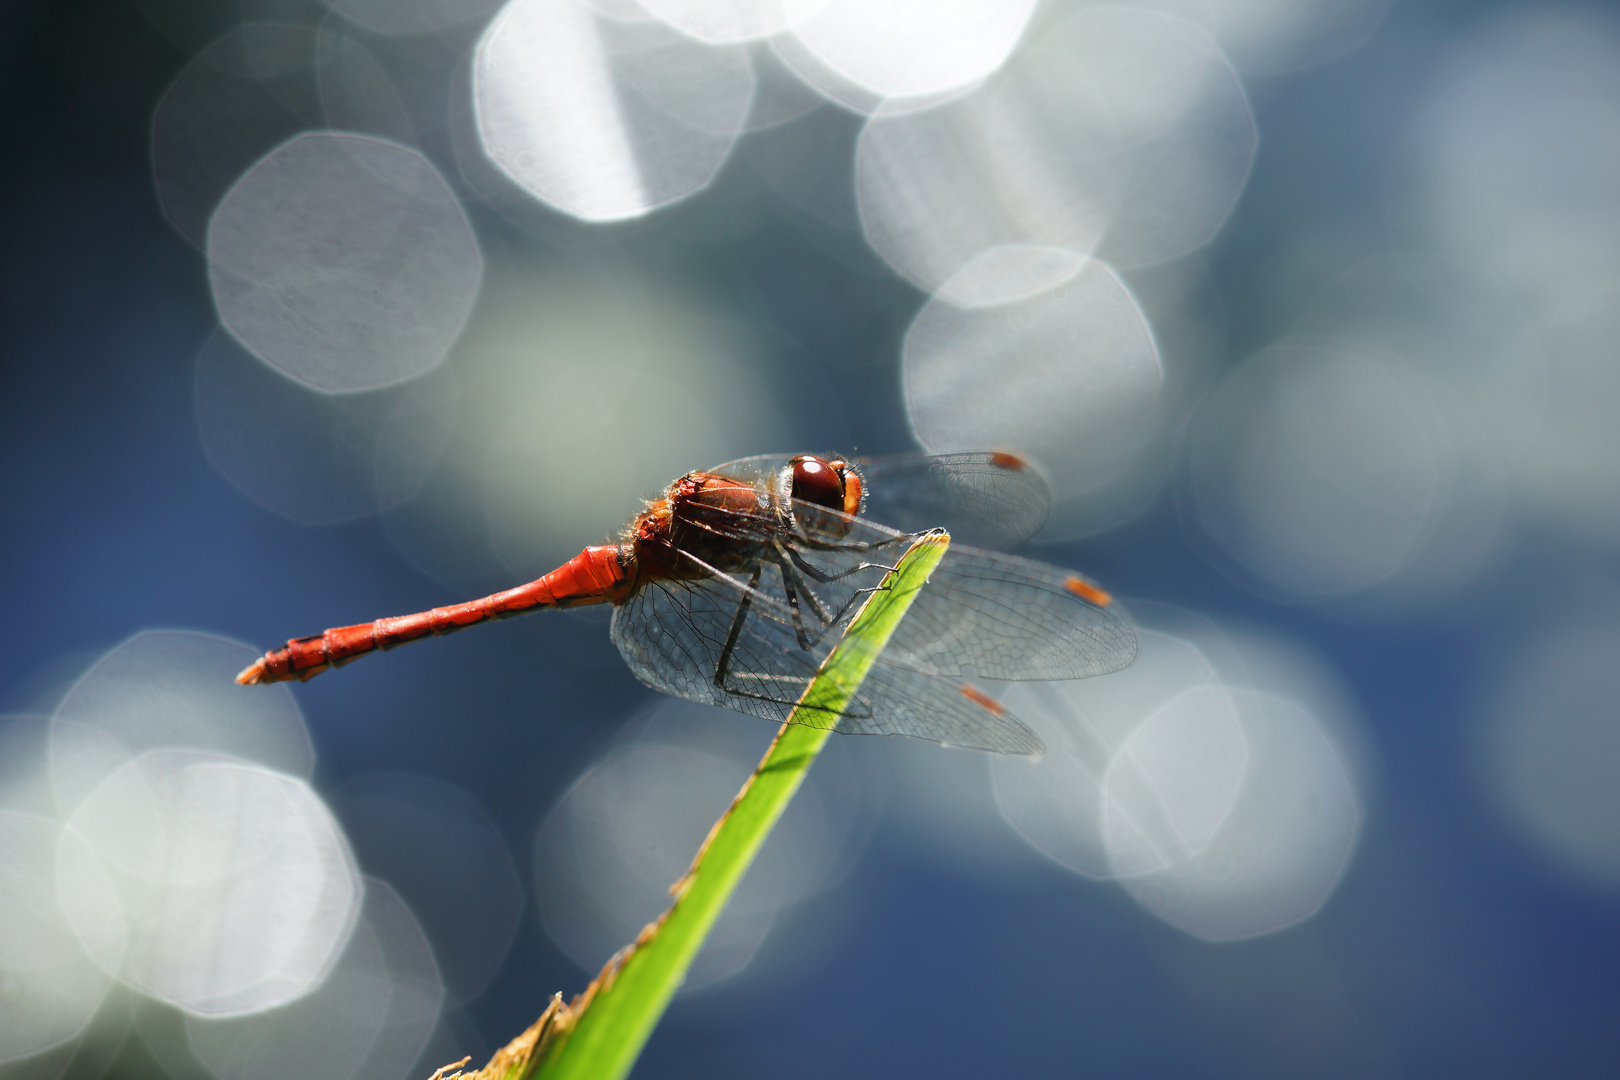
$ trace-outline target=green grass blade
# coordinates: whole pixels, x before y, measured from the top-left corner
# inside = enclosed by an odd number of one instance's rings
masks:
[[[724,906],[832,731],[791,722],[784,724],[762,762],[705,842],[688,874],[675,889],[677,899],[662,919],[648,928],[626,959],[610,965],[581,1002],[568,1032],[559,1036],[535,1074],[529,1061],[499,1071],[506,1077],[530,1075],[542,1080],[618,1080],[630,1070]],[[938,531],[919,537],[884,581],[888,588],[871,595],[802,697],[799,705],[842,712],[949,545],[949,536]]]

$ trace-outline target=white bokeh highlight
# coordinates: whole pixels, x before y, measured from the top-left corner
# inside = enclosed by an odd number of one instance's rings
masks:
[[[691,37],[710,44],[727,44],[768,38],[816,14],[827,5],[828,0],[638,0],[644,10]]]
[[[1229,691],[1238,708],[1249,757],[1244,783],[1219,828],[1197,852],[1181,852],[1157,871],[1123,877],[1122,885],[1143,907],[1190,934],[1209,941],[1237,940],[1277,931],[1314,916],[1335,890],[1348,866],[1360,832],[1361,814],[1354,786],[1339,751],[1312,716],[1298,702],[1235,687]],[[1108,818],[1111,850],[1135,855],[1140,832],[1134,826],[1115,832],[1120,815]]]
[[[294,1001],[320,984],[351,932],[360,901],[359,879],[344,837],[327,808],[304,781],[240,760],[194,750],[153,750],[135,758],[111,774],[85,797],[67,823],[58,853],[56,878],[64,910],[85,948],[103,969],[147,994],[203,1016],[254,1013]]]
[[[416,150],[380,139],[330,132],[297,135],[266,155],[237,180],[208,221],[207,245],[211,289],[221,322],[242,345],[283,374],[324,391],[354,391],[391,385],[425,373],[442,363],[469,317],[482,280],[483,258],[460,204],[436,168]]]
[[[1102,781],[1103,831],[1114,872],[1123,876],[1159,870],[1200,855],[1219,832],[1243,786],[1249,755],[1241,720],[1227,688],[1218,684],[1186,688],[1146,717],[1114,754]]]
[[[1258,137],[1242,85],[1207,33],[1191,23],[1136,9],[1084,9],[1053,28],[1020,52],[1001,75],[966,97],[926,111],[873,117],[862,133],[856,156],[856,184],[865,236],[885,261],[919,287],[932,292],[977,257],[998,246],[1027,245],[1061,248],[1124,268],[1153,264],[1187,254],[1208,242],[1228,217],[1247,179]]]
[[[920,105],[972,86],[997,70],[1015,49],[1036,7],[1034,0],[1010,0],[992,5],[972,0],[891,0],[877,4],[854,0],[826,0],[807,14],[792,21],[789,31],[772,42],[779,54],[803,79],[833,101],[864,111]]]
[[[444,994],[432,946],[410,909],[386,882],[367,878],[363,913],[333,970],[315,991],[288,1006],[248,1016],[225,1018],[186,1015],[185,1034],[193,1056],[221,1080],[277,1080],[290,1074],[309,1080],[404,1080],[432,1069],[417,1065],[444,1007]]]
[[[1045,245],[1071,251],[1078,257],[1088,256],[1098,245],[1120,197],[1121,180],[1111,161],[1064,161],[1061,175],[1045,168],[1042,150],[1057,141],[1034,135],[1022,153],[991,145],[995,124],[990,99],[977,93],[960,102],[914,114],[875,117],[864,127],[856,149],[855,180],[862,227],[869,243],[891,268],[924,291],[934,292],[973,261],[996,247]],[[1030,188],[1043,182],[1050,199],[1024,202],[1005,197],[1003,170],[1023,169],[1032,174]],[[1008,142],[1024,129],[1016,128],[1001,135]]]
[[[49,862],[32,866],[29,873],[50,883],[82,951],[103,973],[148,995],[201,1015],[241,1015],[287,1004],[318,986],[352,929],[360,893],[358,874],[340,827],[306,780],[313,768],[313,748],[290,693],[242,694],[231,676],[255,656],[254,649],[204,634],[151,630],[137,635],[100,658],[67,692],[40,738],[39,778],[28,804],[58,815],[63,827]]]
[[[1041,735],[1049,750],[1040,760],[991,759],[989,767],[998,807],[1005,821],[1036,851],[1085,877],[1116,879],[1146,910],[1204,941],[1238,940],[1274,932],[1312,917],[1336,890],[1354,852],[1363,816],[1353,723],[1335,680],[1300,652],[1251,636],[1229,639],[1208,621],[1147,605],[1151,620],[1192,632],[1194,638],[1145,628],[1138,663],[1105,679],[1008,686],[1002,696]]]
[[[514,184],[557,210],[592,223],[632,219],[705,188],[728,156],[748,118],[755,82],[743,48],[706,45],[657,20],[623,22],[604,17],[582,0],[511,0],[490,25],[478,45],[472,76],[477,129],[486,155]]]
[[[113,980],[84,950],[61,908],[52,871],[62,827],[51,819],[6,808],[0,810],[0,986],[4,987],[5,1008],[0,1008],[0,1066],[70,1043],[86,1028],[105,998]]]
[[[903,376],[909,420],[917,440],[931,453],[991,448],[1027,453],[1047,469],[1056,511],[1121,474],[1157,431],[1163,373],[1152,334],[1137,304],[1118,277],[1102,264],[1076,261],[1062,251],[1023,247],[993,252],[961,272],[968,285],[949,283],[920,312],[905,335]],[[960,307],[946,296],[1018,297],[1000,304]],[[1022,297],[1031,282],[1043,283],[1056,276],[1056,282]]]
[[[283,687],[265,687],[265,693],[242,694],[233,675],[261,654],[250,647],[211,635],[181,631],[145,631],[107,652],[72,686],[57,708],[51,728],[50,777],[59,812],[69,814],[114,771],[147,750],[190,748],[252,761],[280,773],[307,779],[314,768],[314,750],[293,695]]]
[[[1039,761],[991,758],[989,766],[1001,814],[1034,848],[1070,869],[1096,879],[1160,866],[1161,858],[1142,851],[1149,837],[1131,839],[1131,853],[1111,854],[1103,831],[1106,814],[1120,818],[1114,829],[1124,841],[1128,821],[1143,821],[1142,829],[1165,823],[1164,806],[1155,790],[1162,786],[1156,761],[1164,762],[1162,734],[1174,728],[1193,732],[1193,744],[1214,751],[1225,767],[1213,770],[1204,801],[1176,805],[1168,820],[1180,819],[1183,836],[1202,838],[1182,845],[1191,851],[1202,845],[1229,810],[1247,758],[1242,732],[1218,675],[1202,652],[1186,640],[1148,630],[1139,631],[1139,656],[1132,665],[1105,678],[1048,684],[1013,684],[1001,694],[1010,708],[1036,730],[1049,749]],[[1129,758],[1114,764],[1135,733],[1161,714],[1165,719],[1148,727]],[[1109,797],[1121,800],[1117,809],[1110,809]]]
[[[1096,255],[1116,267],[1127,268],[1164,262],[1203,247],[1224,224],[1246,182],[1259,139],[1243,85],[1216,43],[1196,25],[1155,13],[1106,8],[1085,11],[1064,22],[1031,47],[996,93],[994,142],[1010,194],[1044,219],[1060,194],[1049,184],[1071,164],[1083,161],[1111,170],[1121,186]],[[1044,149],[1049,177],[1016,163],[1019,156],[1035,148]]]
[[[1431,530],[1410,562],[1389,578],[1373,586],[1357,607],[1369,612],[1392,613],[1455,596],[1500,562],[1513,536],[1514,513],[1533,485],[1515,491],[1515,477],[1546,458],[1548,439],[1540,433],[1550,383],[1542,344],[1520,305],[1495,278],[1457,260],[1428,254],[1395,251],[1378,253],[1350,268],[1312,301],[1290,327],[1290,339],[1335,342],[1413,373],[1421,382],[1452,450],[1452,480],[1438,500]]]

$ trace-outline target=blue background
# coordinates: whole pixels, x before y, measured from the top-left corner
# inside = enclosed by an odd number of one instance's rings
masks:
[[[1518,609],[1509,597],[1388,622],[1353,622],[1259,598],[1199,558],[1168,493],[1134,523],[1042,554],[1085,569],[1123,595],[1164,600],[1295,636],[1329,657],[1355,693],[1379,761],[1380,783],[1350,872],[1320,916],[1276,935],[1226,946],[1202,943],[1146,915],[1121,892],[1040,863],[999,878],[960,872],[909,849],[904,832],[881,827],[841,893],[823,955],[788,981],[718,988],[676,1002],[645,1052],[638,1077],[978,1076],[1215,1077],[1613,1076],[1620,1067],[1620,913],[1615,896],[1575,883],[1517,837],[1487,802],[1468,754],[1479,688]],[[401,560],[374,520],[315,529],[291,523],[252,503],[213,469],[199,446],[192,396],[193,358],[216,324],[201,259],[163,221],[149,175],[147,136],[152,106],[188,57],[127,2],[11,2],[0,15],[0,460],[0,708],[28,712],[99,653],[145,627],[188,627],[268,645],[295,633],[460,600]],[[318,748],[321,788],[370,771],[437,777],[473,792],[500,825],[524,875],[535,822],[649,695],[620,664],[603,628],[542,616],[437,642],[407,662],[366,663],[298,692]],[[1395,240],[1378,208],[1394,136],[1445,44],[1490,15],[1491,3],[1398,3],[1366,48],[1299,75],[1248,83],[1263,143],[1237,213],[1206,255],[1230,319],[1229,359],[1245,357],[1276,334],[1276,296],[1256,294],[1258,272],[1293,231],[1348,221],[1367,252]],[[674,259],[804,345],[808,378],[830,388],[842,411],[832,419],[794,413],[809,395],[784,401],[800,430],[880,452],[908,447],[896,360],[903,331],[924,297],[886,273],[855,236],[808,240],[787,220],[739,244],[675,245],[682,214],[700,223],[713,205],[670,210],[674,221],[624,236],[628,257]],[[577,991],[586,977],[547,941],[530,906],[502,971],[461,1020],[487,1050],[523,1029],[554,990]],[[1616,579],[1614,558],[1533,537],[1504,576],[1520,596]],[[133,1037],[110,1066],[112,1076],[163,1075]],[[495,217],[473,210],[481,244],[518,247]],[[1300,281],[1296,304],[1324,283]]]

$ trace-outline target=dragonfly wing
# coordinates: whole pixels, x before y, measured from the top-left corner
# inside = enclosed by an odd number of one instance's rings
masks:
[[[1010,680],[1067,680],[1107,673],[1127,666],[1137,657],[1137,636],[1128,614],[1102,590],[1073,571],[1005,554],[952,545],[894,636],[894,655],[913,658],[927,669],[955,678],[977,677]]]
[[[776,721],[785,720],[832,645],[828,640],[810,651],[800,648],[791,625],[791,611],[775,609],[776,602],[761,589],[750,590],[746,581],[718,571],[694,580],[655,580],[644,585],[631,600],[615,609],[611,637],[637,678],[652,688],[686,699],[719,706]],[[722,684],[715,677],[738,611],[746,597],[750,607],[733,646]],[[766,574],[777,576],[775,582],[762,578],[763,589],[772,588],[780,579],[775,567],[766,567]]]
[[[861,516],[906,532],[919,532],[938,527],[946,528],[957,542],[989,547],[1009,547],[1029,538],[1044,524],[1050,510],[1050,496],[1045,480],[1031,463],[1016,455],[1003,452],[975,452],[932,456],[919,454],[894,455],[854,463],[863,480],[866,502]],[[788,493],[779,489],[790,454],[765,454],[723,463],[707,471],[759,486],[782,498]]]
[[[785,721],[845,627],[836,626],[810,649],[801,648],[777,567],[766,565],[755,589],[745,579],[717,571],[696,580],[666,580],[647,583],[630,601],[615,610],[611,636],[640,681],[665,693],[779,722]],[[884,653],[877,658],[866,680],[843,714],[798,712],[794,722],[851,733],[911,736],[948,745],[1016,754],[1040,753],[1040,740],[1010,713],[959,682],[932,675],[914,660],[892,665]],[[724,678],[717,682],[716,671],[744,599],[749,607],[733,644]]]
[[[876,459],[856,465],[864,478],[867,496],[863,516],[905,531],[922,531],[940,526],[948,530],[955,541],[976,546],[999,547],[1013,546],[1034,534],[1047,520],[1051,499],[1044,479],[1031,463],[1011,453],[983,452],[933,456],[907,455]]]
[[[774,492],[779,472],[791,460],[792,454],[762,454],[729,461],[704,470],[710,473],[749,483],[763,483]]]
[[[862,704],[870,710],[870,717],[854,716],[841,720],[838,730],[880,734],[900,734],[955,747],[1018,755],[1039,755],[1045,748],[1037,735],[1006,708],[959,679],[944,678],[891,661],[888,651],[875,663],[861,689]]]
[[[1136,659],[1136,631],[1126,611],[1103,590],[1076,572],[1036,561],[952,543],[895,633],[886,657],[944,677],[1037,680],[1076,679],[1118,670]],[[715,530],[754,542],[774,542],[797,553],[801,564],[811,564],[821,573],[806,584],[830,612],[841,610],[859,588],[877,585],[885,567],[899,557],[912,537],[875,522],[795,500],[791,501],[793,530],[777,530],[773,517],[738,513],[715,514],[710,523]],[[778,586],[769,595],[783,596]]]
[[[901,657],[921,670],[950,678],[977,677],[1010,680],[1076,679],[1118,670],[1134,661],[1137,649],[1135,629],[1126,611],[1103,590],[1078,573],[1041,562],[952,543],[892,639],[887,656],[897,663]],[[794,501],[793,506],[799,549],[809,558],[837,572],[866,561],[885,563],[897,557],[908,537],[882,525]]]

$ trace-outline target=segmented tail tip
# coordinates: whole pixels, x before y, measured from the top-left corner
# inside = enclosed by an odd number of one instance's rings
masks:
[[[235,678],[236,683],[243,685],[256,685],[265,681],[266,667],[264,659],[262,657],[241,671]]]

